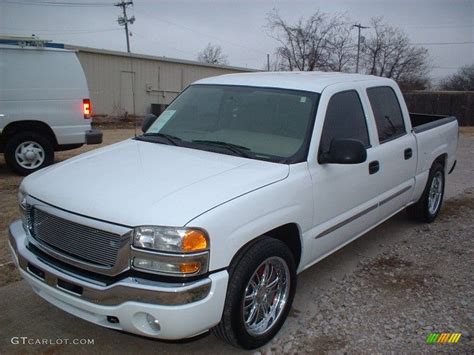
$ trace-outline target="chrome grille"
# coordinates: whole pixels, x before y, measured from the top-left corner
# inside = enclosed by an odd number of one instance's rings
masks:
[[[120,235],[97,229],[67,220],[53,215],[33,207],[27,209],[27,222],[31,236],[41,244],[51,248],[57,252],[76,259],[104,267],[113,267],[117,261],[117,257],[122,244],[122,240]]]

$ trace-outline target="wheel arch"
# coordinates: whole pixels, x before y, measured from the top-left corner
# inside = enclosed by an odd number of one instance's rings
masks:
[[[54,133],[50,126],[45,123],[41,121],[31,120],[22,120],[9,123],[2,131],[0,137],[0,146],[4,149],[5,145],[9,139],[18,133],[30,131],[34,133],[43,135],[52,143],[54,147],[57,147],[58,142]]]
[[[263,238],[268,237],[282,241],[289,249],[294,257],[297,270],[301,261],[302,251],[302,247],[301,234],[300,229],[297,223],[287,223],[267,231],[252,239],[242,246],[238,250],[234,255],[229,265],[235,264],[249,248],[258,241]]]
[[[444,153],[436,157],[431,165],[431,168],[434,164],[439,163],[442,165],[446,175],[447,171],[447,169],[448,153]]]

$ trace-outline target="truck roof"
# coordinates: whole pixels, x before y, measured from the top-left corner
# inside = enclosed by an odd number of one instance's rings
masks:
[[[268,72],[246,73],[229,74],[202,79],[194,83],[197,84],[207,84],[226,85],[249,86],[283,88],[287,89],[308,91],[320,93],[329,85],[351,82],[368,82],[372,81],[378,85],[383,85],[392,84],[394,80],[368,75],[343,73],[335,72],[300,72],[295,71],[291,72]]]

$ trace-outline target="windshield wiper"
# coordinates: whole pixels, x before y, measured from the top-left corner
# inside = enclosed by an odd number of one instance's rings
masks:
[[[180,145],[180,143],[178,142],[182,141],[182,139],[178,137],[172,135],[156,132],[158,133],[146,133],[141,136],[142,137],[158,137],[166,139],[167,141],[176,146]]]
[[[208,145],[212,145],[224,148],[240,156],[249,158],[252,157],[248,152],[250,152],[250,148],[243,146],[230,143],[221,141],[207,140],[195,140],[191,141],[194,143],[198,143]]]

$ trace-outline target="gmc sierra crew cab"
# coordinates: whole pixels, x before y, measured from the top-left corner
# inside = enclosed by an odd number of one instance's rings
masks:
[[[446,175],[454,169],[458,137],[457,118],[409,113],[397,84],[389,79],[353,74],[306,72],[233,74],[203,79],[191,85],[158,117],[148,115],[143,125],[143,134],[119,143],[95,150],[41,170],[24,179],[19,190],[19,203],[24,217],[10,225],[10,243],[18,268],[35,292],[49,302],[65,311],[101,326],[161,339],[189,338],[209,330],[232,345],[250,349],[262,346],[276,334],[288,315],[296,289],[296,275],[402,210],[421,221],[431,223],[441,210]]]

